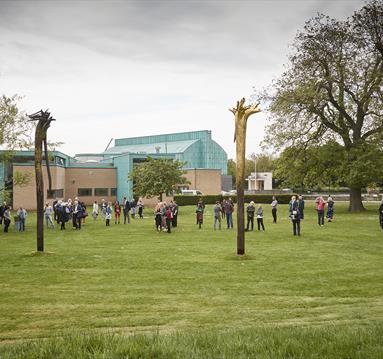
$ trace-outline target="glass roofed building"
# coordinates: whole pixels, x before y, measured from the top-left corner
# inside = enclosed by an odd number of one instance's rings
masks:
[[[218,194],[222,188],[222,176],[227,175],[227,153],[212,138],[211,131],[198,131],[149,136],[116,139],[113,146],[100,153],[86,153],[78,154],[72,157],[60,152],[55,151],[50,154],[50,164],[52,176],[52,191],[47,192],[47,172],[45,166],[43,169],[45,181],[45,200],[65,199],[78,197],[87,204],[104,199],[108,201],[121,200],[125,196],[129,199],[133,198],[133,183],[127,179],[134,166],[145,161],[148,157],[177,159],[185,163],[186,179],[191,183],[183,188],[188,189],[199,190],[204,194]],[[35,209],[34,155],[34,151],[16,151],[11,160],[6,162],[0,162],[0,186],[7,191],[10,202],[15,207],[22,205],[30,209]],[[18,174],[23,174],[27,173],[31,174],[29,183],[19,186],[15,183],[14,178]],[[0,192],[1,197],[4,192]]]
[[[212,139],[211,131],[206,130],[198,131],[138,137],[115,139],[114,146],[99,154],[77,154],[75,157],[77,161],[84,163],[88,163],[92,161],[102,163],[112,163],[117,170],[117,195],[120,199],[124,194],[131,198],[133,184],[127,180],[129,174],[135,164],[146,160],[148,156],[155,158],[170,158],[179,160],[185,162],[185,170],[201,169],[219,170],[221,175],[227,175],[227,155],[223,148]]]

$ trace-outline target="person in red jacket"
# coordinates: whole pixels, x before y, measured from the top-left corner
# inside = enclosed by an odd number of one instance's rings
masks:
[[[324,226],[324,215],[326,203],[322,196],[320,197],[319,197],[315,200],[318,217],[318,225],[320,226]]]
[[[166,221],[167,233],[171,233],[171,222],[173,217],[173,213],[170,207],[166,207],[165,216]]]
[[[115,219],[115,224],[120,224],[120,217],[121,211],[121,207],[118,200],[117,200],[114,205]]]

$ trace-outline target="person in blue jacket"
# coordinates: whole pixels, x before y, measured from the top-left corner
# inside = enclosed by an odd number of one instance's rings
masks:
[[[293,231],[294,237],[296,234],[299,238],[300,234],[300,228],[301,214],[299,208],[299,202],[296,198],[296,196],[292,196],[291,200],[289,203],[289,214],[292,221],[293,227]]]

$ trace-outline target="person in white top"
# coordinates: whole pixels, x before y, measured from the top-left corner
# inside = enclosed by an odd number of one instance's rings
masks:
[[[99,206],[97,201],[98,200],[94,201],[92,212],[92,216],[94,219],[95,220],[97,219],[99,210]]]
[[[54,225],[52,219],[53,209],[51,205],[50,205],[48,201],[45,206],[45,212],[44,210],[46,224],[48,228],[54,228]]]
[[[271,205],[272,209],[273,223],[277,223],[277,211],[278,201],[277,201],[275,196],[273,196],[272,199]]]

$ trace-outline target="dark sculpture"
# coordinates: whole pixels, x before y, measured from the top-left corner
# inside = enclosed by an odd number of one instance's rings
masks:
[[[51,191],[51,174],[49,165],[49,161],[47,143],[47,131],[50,126],[50,123],[55,120],[50,116],[50,112],[40,110],[40,111],[28,116],[33,121],[38,121],[35,132],[35,169],[36,189],[37,211],[37,252],[44,252],[44,232],[43,234],[44,226],[44,185],[42,168],[43,152],[43,144],[44,146],[44,155],[46,163],[48,178],[48,183],[49,191]]]

